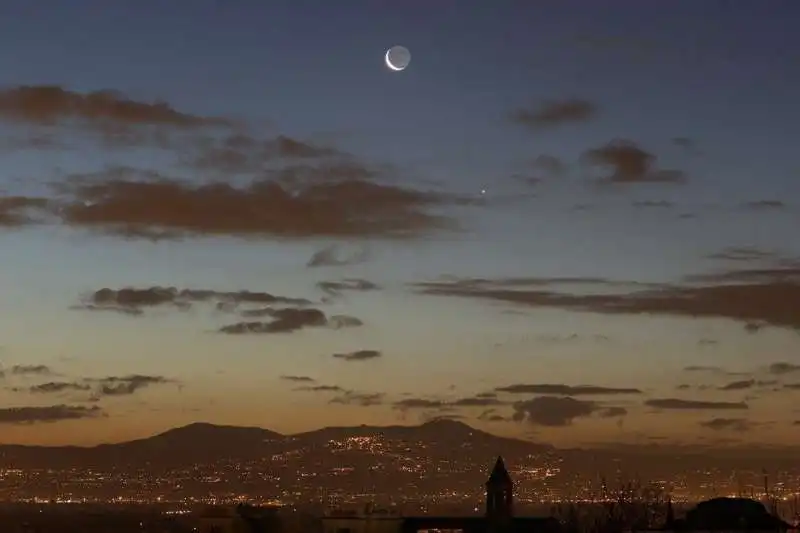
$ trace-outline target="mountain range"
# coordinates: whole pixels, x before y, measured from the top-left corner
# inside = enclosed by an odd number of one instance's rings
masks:
[[[188,464],[227,461],[253,461],[283,454],[317,454],[339,448],[338,442],[347,449],[347,441],[369,438],[371,443],[368,448],[374,452],[376,441],[387,453],[395,454],[405,449],[411,455],[418,455],[431,458],[451,456],[455,452],[467,452],[471,455],[484,454],[487,463],[500,454],[514,456],[536,454],[553,450],[552,446],[493,435],[458,421],[441,419],[414,426],[393,425],[379,426],[327,427],[298,434],[284,435],[264,428],[217,425],[199,422],[176,428],[145,438],[130,441],[86,447],[72,446],[40,446],[0,444],[0,465],[10,467],[133,466],[155,465],[176,467]],[[357,442],[351,449],[358,448]]]

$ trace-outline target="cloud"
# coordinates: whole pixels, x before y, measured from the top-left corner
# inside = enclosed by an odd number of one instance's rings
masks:
[[[102,288],[84,297],[78,309],[101,311],[112,311],[135,315],[142,314],[143,309],[164,306],[171,306],[182,309],[186,309],[195,303],[204,302],[216,302],[228,307],[235,307],[241,304],[280,304],[305,305],[310,303],[308,299],[278,296],[265,292],[237,291],[220,291],[204,289],[178,289],[174,287],[153,286],[148,288],[137,288],[131,287],[119,289]]]
[[[367,260],[369,256],[368,248],[364,247],[359,248],[353,251],[344,251],[340,246],[332,245],[324,248],[314,253],[305,266],[312,268],[314,267],[333,266],[346,266],[361,263]]]
[[[337,329],[356,327],[364,326],[364,322],[359,318],[347,315],[331,315],[328,319],[328,324],[330,328]]]
[[[380,289],[380,286],[368,280],[356,278],[349,278],[338,281],[321,281],[317,283],[317,287],[331,295],[339,296],[341,292],[348,291],[371,291]]]
[[[609,314],[636,315],[640,314],[663,315],[693,318],[726,318],[746,323],[759,323],[772,326],[800,329],[800,308],[794,303],[800,299],[800,268],[787,269],[733,272],[690,278],[690,283],[682,285],[666,285],[640,290],[582,294],[539,289],[540,285],[557,284],[551,280],[531,280],[526,288],[524,283],[511,284],[506,280],[459,279],[414,284],[420,293],[432,295],[466,297],[506,302],[511,304]]]
[[[46,199],[42,198],[19,196],[9,196],[5,197],[0,197],[0,228],[16,228],[36,223],[41,220],[34,215],[45,213],[51,203]]]
[[[513,403],[514,414],[512,418],[516,421],[526,421],[534,425],[553,427],[563,427],[571,425],[575,419],[589,417],[598,411],[599,407],[595,402],[580,400],[570,397],[541,396],[528,400]]]
[[[747,380],[743,380],[735,381],[719,387],[719,390],[724,391],[735,391],[744,390],[752,388],[756,385],[756,381],[752,379]]]
[[[695,141],[687,137],[680,136],[676,136],[671,139],[672,143],[676,146],[688,152],[696,153],[697,146]]]
[[[762,200],[758,201],[752,201],[741,204],[741,207],[745,209],[757,211],[770,210],[777,210],[784,209],[787,205],[783,202],[778,200]]]
[[[628,411],[626,408],[618,406],[613,406],[611,407],[604,408],[599,411],[599,415],[603,418],[612,418],[623,417],[627,415]]]
[[[456,399],[448,404],[454,407],[484,407],[502,405],[506,404],[506,402],[500,400],[493,396],[488,396],[484,393],[473,397],[467,397]]]
[[[795,364],[787,362],[775,362],[770,365],[768,370],[772,374],[779,375],[783,375],[787,374],[800,372],[800,365]]]
[[[498,387],[495,391],[518,394],[538,394],[570,396],[589,395],[609,395],[632,394],[642,394],[641,390],[634,388],[618,388],[589,385],[582,385],[574,386],[562,384],[515,384],[510,386]]]
[[[337,385],[315,385],[311,386],[305,386],[295,389],[296,391],[319,392],[347,392],[345,389]]]
[[[644,150],[632,141],[620,139],[610,142],[600,147],[588,150],[582,155],[582,159],[587,165],[607,168],[611,171],[599,180],[599,183],[616,184],[658,183],[667,184],[681,184],[686,182],[686,177],[683,172],[675,170],[660,170],[656,168],[657,157],[651,153]]]
[[[328,402],[332,404],[351,405],[365,407],[369,407],[383,404],[385,396],[383,393],[362,393],[351,391],[347,391],[343,394],[335,397]]]
[[[355,351],[346,353],[336,353],[332,355],[332,357],[340,359],[347,361],[364,361],[373,359],[378,358],[382,356],[382,352],[375,350],[359,350]]]
[[[307,376],[284,375],[279,378],[283,380],[297,383],[302,382],[310,383],[315,382],[315,379]]]
[[[138,391],[153,385],[179,383],[178,381],[161,376],[133,374],[125,376],[111,376],[100,378],[85,378],[75,381],[48,382],[28,387],[28,391],[35,394],[57,394],[65,392],[91,392],[93,400],[105,396],[121,396],[132,395]]]
[[[686,372],[700,372],[723,373],[727,372],[721,367],[716,366],[696,365],[692,365],[682,368]]]
[[[250,174],[268,171],[275,173],[276,177],[288,178],[292,180],[313,178],[318,179],[325,175],[330,179],[339,179],[345,177],[368,179],[374,177],[376,173],[360,164],[351,156],[331,147],[317,145],[283,135],[267,139],[259,139],[240,133],[234,133],[222,138],[208,137],[200,140],[190,147],[190,153],[186,158],[189,167],[205,171],[214,171],[228,175],[246,173]],[[284,163],[284,166],[276,167],[276,163]]]
[[[728,430],[742,432],[751,429],[755,424],[748,420],[743,418],[715,418],[710,420],[701,422],[699,423],[701,427],[718,431],[723,430]]]
[[[741,262],[751,262],[772,259],[776,259],[776,253],[752,247],[728,247],[718,252],[708,255],[710,259]]]
[[[229,236],[255,238],[360,237],[411,238],[436,230],[456,227],[451,219],[429,213],[427,209],[467,201],[446,194],[369,181],[358,176],[332,179],[325,174],[306,181],[294,176],[277,179],[259,179],[237,188],[228,180],[198,184],[125,169],[121,173],[112,169],[107,177],[73,178],[58,186],[66,199],[57,207],[57,213],[64,224],[131,238],[167,239],[207,236]]]
[[[77,92],[57,86],[17,86],[0,90],[0,118],[15,121],[47,125],[68,120],[77,120],[99,127],[110,124],[143,125],[165,125],[189,128],[211,125],[222,125],[228,122],[218,118],[202,117],[180,112],[163,102],[146,103],[132,100],[117,91],[105,90],[83,93]]]
[[[395,408],[400,410],[419,409],[440,409],[446,407],[447,405],[443,400],[435,400],[420,398],[407,398],[397,401],[393,404]]]
[[[219,329],[219,333],[230,334],[265,334],[294,332],[307,327],[323,327],[329,325],[328,317],[321,311],[317,309],[283,308],[271,311],[272,321],[267,322],[259,321],[240,322],[224,326]]]
[[[96,392],[99,396],[124,396],[133,394],[142,389],[153,385],[160,384],[177,383],[175,381],[162,376],[138,375],[130,375],[119,377],[113,376],[89,380],[97,383],[98,385]]]
[[[40,407],[14,407],[0,408],[0,424],[18,424],[51,423],[60,421],[93,418],[103,415],[103,411],[97,406],[89,407],[63,405],[59,405]]]
[[[15,365],[10,368],[10,373],[16,375],[49,375],[53,373],[49,367],[45,365]]]
[[[385,393],[368,393],[349,390],[337,385],[306,385],[294,389],[295,391],[329,393],[337,393],[337,395],[330,399],[328,403],[333,404],[364,407],[369,407],[384,404]]]
[[[662,399],[650,399],[645,401],[644,405],[653,408],[667,410],[746,410],[750,407],[744,402],[733,402],[711,401],[689,400],[670,398],[664,398]]]
[[[597,115],[598,110],[595,104],[586,100],[571,98],[573,99],[555,100],[545,101],[538,107],[534,109],[519,109],[513,112],[511,118],[513,122],[534,130],[552,128],[564,124],[586,122]]]
[[[76,382],[48,382],[29,387],[29,391],[36,394],[41,393],[45,394],[66,392],[71,391],[89,391],[91,388],[89,384]]]
[[[512,417],[508,417],[498,414],[494,408],[490,408],[483,411],[477,416],[477,419],[486,422],[505,422],[512,421]]]

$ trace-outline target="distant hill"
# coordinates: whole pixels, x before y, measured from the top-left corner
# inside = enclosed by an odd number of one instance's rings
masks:
[[[252,460],[290,451],[315,450],[320,454],[331,446],[331,442],[343,442],[356,437],[374,437],[399,450],[417,448],[428,456],[447,456],[460,451],[468,451],[485,456],[488,461],[498,454],[521,455],[552,450],[550,446],[521,440],[496,436],[458,421],[441,419],[415,426],[374,426],[330,427],[293,435],[284,435],[263,428],[214,425],[209,423],[195,423],[173,429],[145,438],[125,442],[86,447],[63,446],[59,447],[8,445],[0,445],[0,464],[7,466],[44,467],[63,467],[71,465],[119,466],[142,467],[149,465],[178,466],[190,463],[205,463],[226,460]]]

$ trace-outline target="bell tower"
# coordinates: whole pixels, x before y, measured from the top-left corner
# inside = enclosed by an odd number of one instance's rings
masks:
[[[494,529],[509,522],[513,516],[513,482],[506,468],[502,457],[498,456],[494,466],[485,485],[486,489],[486,519],[494,525]]]

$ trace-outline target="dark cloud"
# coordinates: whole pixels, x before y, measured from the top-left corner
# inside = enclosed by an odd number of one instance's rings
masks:
[[[599,183],[614,184],[656,183],[669,184],[680,184],[686,182],[686,177],[683,172],[675,170],[661,170],[656,168],[657,157],[651,153],[644,150],[635,143],[631,141],[621,139],[612,141],[603,146],[588,150],[582,155],[582,160],[589,165],[611,169],[608,174],[599,179]]]
[[[702,427],[713,430],[726,430],[743,432],[752,428],[755,424],[747,419],[741,418],[715,418],[710,420],[701,422],[699,423]]]
[[[374,172],[356,163],[349,155],[327,146],[320,146],[301,140],[282,135],[267,139],[259,139],[240,133],[235,133],[226,137],[218,138],[208,137],[200,140],[191,147],[187,162],[189,166],[205,171],[210,170],[226,174],[245,173],[255,173],[267,171],[277,172],[278,177],[308,178],[312,177],[317,178],[326,175],[331,179],[346,177],[356,177],[367,179],[374,176]],[[290,164],[276,169],[274,164],[278,162]]]
[[[40,407],[14,407],[0,408],[0,424],[20,424],[49,423],[61,421],[94,418],[102,415],[103,411],[97,406],[89,407],[63,405],[59,405]]]
[[[716,366],[694,365],[686,366],[683,370],[687,372],[700,372],[723,373],[727,372],[723,368]]]
[[[330,328],[337,329],[356,327],[364,326],[364,322],[359,318],[347,315],[331,315],[328,319],[328,324]]]
[[[718,252],[708,255],[710,259],[741,262],[750,262],[776,259],[776,253],[752,247],[728,247]]]
[[[100,396],[120,396],[131,395],[144,388],[159,384],[177,383],[176,381],[162,376],[138,375],[130,375],[119,377],[113,376],[88,380],[97,384],[96,394]]]
[[[45,393],[43,394],[79,391],[88,391],[92,388],[89,384],[77,382],[48,382],[29,387],[29,391],[32,393]]]
[[[628,411],[626,408],[618,406],[611,406],[613,407],[602,408],[598,413],[600,417],[605,418],[612,418],[623,417],[627,415]]]
[[[557,100],[545,101],[538,107],[534,109],[520,109],[513,112],[511,117],[513,122],[535,130],[550,128],[569,123],[585,122],[595,117],[598,111],[597,107],[594,103],[580,99]]]
[[[65,200],[56,209],[64,224],[132,238],[169,239],[191,236],[282,237],[373,237],[406,238],[417,237],[430,231],[455,227],[453,221],[442,216],[430,214],[426,209],[466,201],[443,193],[417,190],[356,177],[333,179],[325,175],[308,180],[290,176],[279,179],[260,179],[240,187],[233,186],[229,180],[200,184],[185,182],[147,173],[141,175],[129,170],[121,174],[112,172],[106,177],[95,176],[90,179],[71,179],[58,187]]]
[[[279,296],[264,292],[238,291],[220,291],[204,289],[178,289],[174,287],[161,287],[155,286],[147,288],[129,288],[115,289],[105,288],[97,290],[84,298],[78,309],[121,312],[126,314],[137,315],[141,314],[144,309],[162,306],[170,306],[185,309],[195,303],[204,302],[216,302],[228,307],[235,307],[241,304],[280,304],[305,305],[310,303],[308,299]]]
[[[752,201],[741,204],[741,207],[745,209],[758,211],[767,210],[774,210],[786,208],[786,204],[784,202],[777,200],[761,200],[759,201]]]
[[[311,386],[305,386],[295,389],[296,391],[319,392],[338,392],[343,393],[348,392],[343,388],[336,385],[315,385]]]
[[[642,394],[641,390],[634,388],[619,388],[588,385],[582,385],[574,386],[562,384],[516,384],[508,386],[499,387],[494,390],[509,393],[559,395],[567,396],[608,395],[633,394]]]
[[[32,386],[27,389],[30,393],[43,394],[56,394],[66,392],[91,392],[93,400],[105,396],[120,396],[133,394],[140,390],[153,385],[175,383],[180,383],[162,376],[155,376],[134,374],[120,377],[114,376],[99,378],[86,378],[74,381],[48,382]]]
[[[676,146],[690,152],[694,153],[697,148],[695,141],[687,137],[679,136],[672,138],[672,143]]]
[[[423,294],[477,298],[506,302],[513,304],[609,314],[643,314],[681,316],[691,318],[726,318],[746,323],[759,323],[779,327],[800,329],[800,307],[794,303],[800,300],[800,268],[788,268],[726,273],[690,278],[688,284],[657,287],[634,291],[579,294],[537,288],[548,283],[555,285],[552,280],[535,280],[526,287],[523,283],[513,285],[504,280],[459,279],[436,282],[419,283],[415,286]]]
[[[752,388],[756,385],[756,381],[752,379],[747,380],[742,380],[734,381],[719,387],[719,390],[724,391],[735,391],[744,390]]]
[[[779,375],[783,375],[787,374],[800,372],[800,365],[792,363],[786,362],[775,362],[770,365],[768,370],[772,374]]]
[[[227,124],[227,121],[216,118],[202,117],[177,111],[164,102],[145,103],[132,100],[118,92],[109,90],[81,93],[57,86],[20,86],[3,89],[0,93],[0,118],[22,122],[38,124],[51,124],[69,120],[76,120],[100,127],[112,123],[135,125],[167,125],[187,128],[192,127]]]
[[[346,353],[336,353],[332,355],[332,357],[340,359],[347,361],[364,361],[373,359],[378,358],[382,356],[382,352],[375,350],[359,350],[355,351]]]
[[[41,220],[41,215],[45,214],[50,202],[46,199],[33,197],[17,196],[9,196],[5,197],[0,197],[0,228],[15,228],[36,223]]]
[[[284,375],[279,378],[286,381],[295,382],[303,382],[310,383],[315,382],[315,379],[307,376]]]
[[[517,421],[526,421],[535,425],[554,427],[562,427],[571,425],[575,419],[588,417],[596,413],[600,408],[596,402],[580,400],[571,397],[542,396],[527,400],[513,403],[514,414],[513,419]]]
[[[345,291],[371,291],[380,289],[380,286],[368,280],[355,278],[350,278],[337,281],[321,281],[317,283],[317,287],[331,295],[336,296]]]
[[[328,402],[332,404],[350,405],[364,407],[369,407],[383,404],[385,396],[383,393],[362,393],[351,391],[346,391],[345,393],[339,396],[333,398]]]
[[[471,397],[460,398],[448,403],[454,407],[487,407],[491,406],[504,405],[506,402],[500,400],[493,396],[488,396],[484,394],[482,395],[478,395]]]
[[[224,326],[219,329],[219,333],[232,334],[265,334],[294,332],[307,327],[323,327],[329,325],[329,319],[323,312],[317,309],[309,308],[304,309],[298,308],[285,308],[271,311],[270,316],[274,319],[268,322],[260,321],[240,322]]]
[[[45,365],[13,365],[10,370],[11,374],[18,375],[49,375],[53,373],[49,367]]]
[[[440,409],[447,406],[446,402],[439,400],[435,400],[420,398],[407,398],[398,401],[393,404],[395,408],[402,410],[419,409]]]
[[[653,408],[667,410],[746,410],[750,407],[744,402],[730,402],[712,401],[690,400],[671,398],[664,398],[662,399],[652,399],[644,401],[644,405]]]
[[[314,267],[333,266],[343,266],[357,264],[366,261],[369,257],[369,253],[367,247],[361,247],[355,250],[345,250],[340,246],[332,245],[324,248],[314,253],[305,266],[312,268]]]
[[[501,415],[497,413],[496,409],[492,408],[482,411],[477,417],[477,419],[486,422],[507,422],[512,421],[512,418]]]

